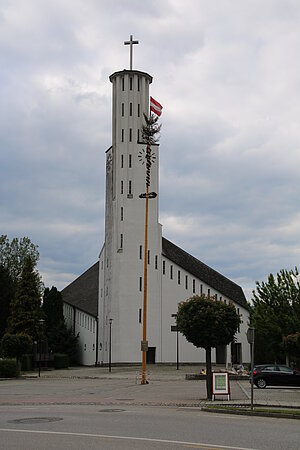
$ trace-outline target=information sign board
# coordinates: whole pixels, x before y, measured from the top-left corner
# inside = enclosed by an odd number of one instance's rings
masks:
[[[228,395],[228,401],[230,396],[229,383],[229,376],[228,372],[213,372],[212,377],[212,388],[213,399],[214,401],[215,395]]]

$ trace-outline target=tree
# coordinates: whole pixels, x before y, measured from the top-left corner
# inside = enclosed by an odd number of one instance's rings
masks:
[[[267,282],[256,283],[256,291],[253,291],[253,305],[250,312],[251,324],[256,328],[255,337],[255,359],[256,363],[278,362],[285,362],[285,356],[287,353],[283,343],[285,337],[294,333],[300,332],[300,296],[299,273],[297,268],[289,271],[283,269],[278,273],[275,278],[273,274],[269,275]]]
[[[211,349],[220,345],[227,345],[233,341],[241,320],[233,304],[226,304],[213,298],[206,297],[205,295],[198,296],[196,295],[187,300],[180,303],[178,307],[177,322],[179,331],[184,335],[187,340],[197,347],[201,347],[205,349],[206,355],[206,376],[207,398],[212,399],[212,379],[211,356]]]
[[[31,352],[32,346],[32,340],[30,336],[26,334],[15,334],[13,335],[8,333],[3,336],[1,343],[1,349],[3,356],[10,358],[16,358],[17,373],[18,369],[19,360],[23,354]]]
[[[63,312],[63,302],[61,292],[59,292],[55,286],[50,289],[46,288],[44,292],[43,303],[42,308],[45,316],[46,324],[46,331],[49,349],[54,353],[66,353],[69,357],[70,364],[77,362],[78,350],[78,343],[79,333],[76,337],[70,328],[68,329],[65,322]]]
[[[3,267],[7,268],[14,283],[17,283],[21,275],[25,262],[28,257],[32,260],[33,266],[35,267],[39,259],[38,246],[32,243],[28,237],[24,237],[20,239],[14,237],[10,243],[7,235],[0,235],[0,263]]]
[[[39,321],[43,316],[41,306],[40,283],[40,276],[34,269],[34,263],[30,257],[25,260],[21,276],[18,282],[15,296],[11,303],[11,312],[8,321],[8,326],[7,331],[12,334],[24,333],[29,335],[33,340],[37,340],[40,336],[40,326]]]
[[[1,310],[0,319],[0,341],[5,333],[7,326],[7,321],[9,316],[10,308],[10,304],[13,298],[15,291],[14,285],[11,277],[9,273],[8,269],[0,265],[0,312]]]
[[[158,124],[158,121],[159,117],[152,114],[151,113],[149,117],[144,113],[144,117],[145,123],[142,127],[142,138],[146,143],[151,145],[157,143],[159,138],[159,136],[155,136],[160,132],[161,126],[161,124]]]

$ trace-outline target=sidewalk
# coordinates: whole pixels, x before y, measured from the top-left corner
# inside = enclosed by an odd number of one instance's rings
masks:
[[[111,374],[107,367],[81,367],[52,371],[41,371],[40,379],[37,372],[25,373],[20,379],[0,380],[0,405],[6,405],[65,404],[132,405],[190,407],[200,407],[207,403],[206,396],[206,380],[186,380],[186,374],[197,373],[201,370],[201,366],[182,366],[176,371],[176,366],[158,365],[148,365],[147,370],[148,385],[141,385],[141,366],[112,367]],[[258,405],[283,406],[300,408],[300,389],[266,389],[262,390],[254,389],[254,403]],[[250,404],[250,385],[248,381],[230,380],[230,401],[227,401],[227,397],[221,397],[214,403],[233,404]]]

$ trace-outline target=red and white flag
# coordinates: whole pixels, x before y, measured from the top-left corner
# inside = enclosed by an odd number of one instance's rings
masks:
[[[150,97],[150,111],[154,113],[158,116],[160,116],[163,108],[161,104],[152,97]]]

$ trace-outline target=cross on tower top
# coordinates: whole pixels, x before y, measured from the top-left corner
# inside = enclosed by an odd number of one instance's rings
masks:
[[[133,40],[133,35],[130,35],[130,40],[124,42],[124,45],[130,45],[130,70],[132,70],[133,60],[133,45],[135,44],[139,44],[139,41],[137,40]]]

